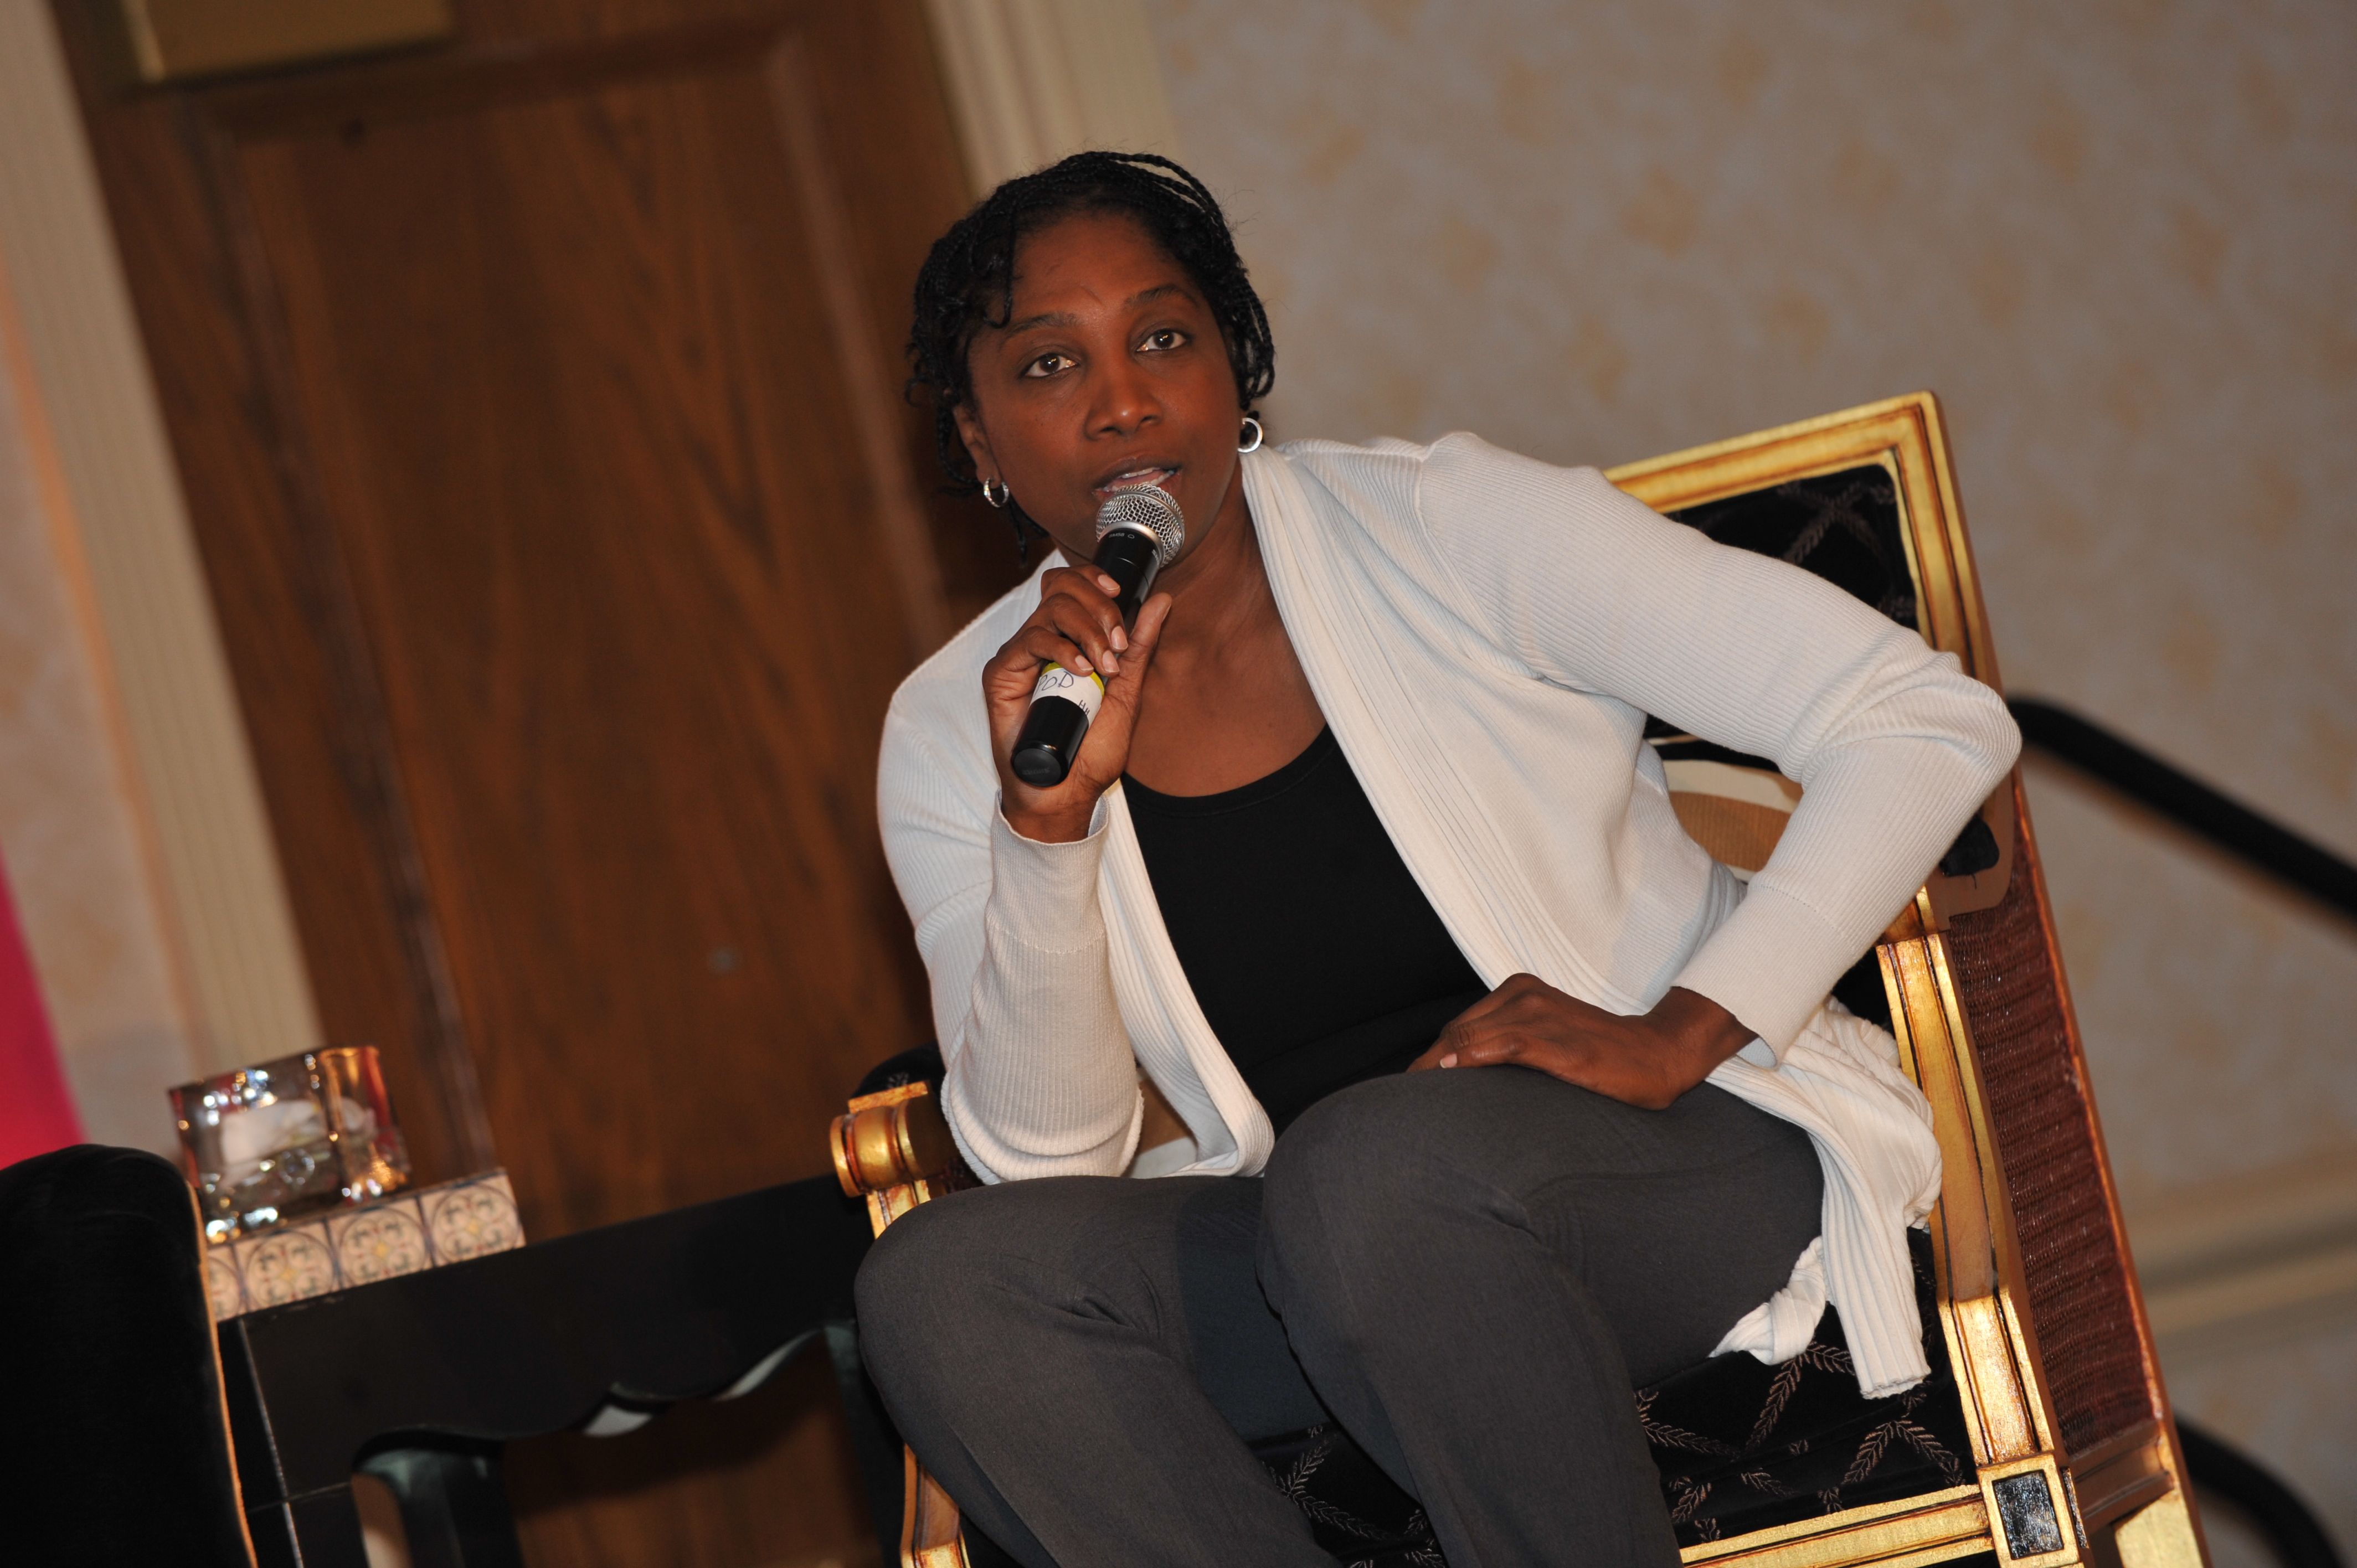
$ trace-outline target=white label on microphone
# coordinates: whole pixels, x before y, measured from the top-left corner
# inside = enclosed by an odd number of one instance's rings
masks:
[[[1033,701],[1049,696],[1062,697],[1081,707],[1087,718],[1092,723],[1102,704],[1103,687],[1102,678],[1092,672],[1085,675],[1077,674],[1056,662],[1045,663],[1034,688]]]

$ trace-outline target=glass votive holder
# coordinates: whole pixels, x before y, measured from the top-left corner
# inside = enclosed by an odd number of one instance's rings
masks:
[[[208,1240],[224,1242],[295,1217],[380,1197],[406,1184],[410,1168],[405,1145],[392,1115],[375,1047],[328,1048],[252,1065],[169,1090],[188,1173],[198,1192]]]

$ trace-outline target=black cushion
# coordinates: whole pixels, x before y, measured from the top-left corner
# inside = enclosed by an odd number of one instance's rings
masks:
[[[1846,1509],[1970,1483],[1975,1475],[1961,1400],[1938,1321],[1929,1239],[1922,1231],[1909,1232],[1931,1377],[1901,1394],[1870,1401],[1860,1395],[1837,1312],[1829,1305],[1808,1348],[1792,1361],[1770,1367],[1743,1353],[1716,1358],[1638,1392],[1638,1405],[1682,1545],[1691,1545]]]
[[[64,1567],[167,1563],[188,1568],[253,1568],[239,1512],[192,1193],[175,1166],[145,1152],[82,1144],[0,1169],[0,1342],[7,1362],[0,1433],[0,1499],[5,1501],[7,1559]]]

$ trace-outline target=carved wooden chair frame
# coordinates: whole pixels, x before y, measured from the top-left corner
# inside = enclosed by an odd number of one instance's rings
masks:
[[[1983,810],[1999,849],[1997,864],[1969,876],[1933,875],[1877,949],[1902,1063],[1931,1100],[1943,1160],[1942,1197],[1931,1218],[1941,1325],[1962,1398],[1976,1474],[1974,1482],[1687,1547],[1682,1557],[1696,1568],[1909,1568],[1990,1552],[2002,1568],[2205,1568],[2206,1555],[2104,1150],[2018,773]],[[1663,512],[1865,466],[1881,466],[1894,479],[1920,627],[1927,639],[1993,687],[1998,676],[1939,407],[1931,393],[1916,393],[1612,469],[1610,479]],[[835,1165],[846,1194],[866,1197],[875,1231],[964,1177],[937,1103],[921,1082],[855,1100],[832,1131]],[[2031,1209],[2035,1246],[2027,1253],[2014,1199],[2025,1190],[2050,1205],[2055,1189],[2007,1176],[2002,1158],[2007,1117],[1995,1112],[1975,1024],[2036,1062],[2038,1081],[2001,1098],[2036,1107],[2034,1129],[2014,1132],[2016,1160],[2069,1178],[2075,1218],[2060,1236]],[[909,1454],[905,1459],[903,1568],[965,1568],[956,1506]],[[2016,962],[1997,963],[1981,950],[2000,922],[2013,929]],[[2086,1364],[2056,1366],[2041,1356],[2040,1329]]]

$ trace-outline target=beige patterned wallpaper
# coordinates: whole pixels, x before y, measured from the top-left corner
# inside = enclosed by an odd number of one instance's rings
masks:
[[[1431,436],[1458,427],[1555,461],[1614,463],[1926,386],[1943,397],[2008,686],[2074,704],[2328,844],[2357,857],[2357,15],[2340,0],[1782,1],[1539,0],[1166,0],[1148,8],[1184,155],[1230,203],[1277,328],[1276,435]],[[2357,1541],[2357,928],[2276,892],[2047,767],[2030,783],[2115,1162],[2188,1405],[2265,1443]],[[2268,1283],[2227,1257],[2258,1225],[2280,1251]]]
[[[109,670],[109,724],[143,812],[144,841],[179,968],[196,1065],[208,1072],[317,1047],[320,1029],[251,757],[136,323],[49,6],[0,3],[0,267],[5,268],[22,369],[46,417],[48,461],[61,486],[79,574],[76,590]]]

